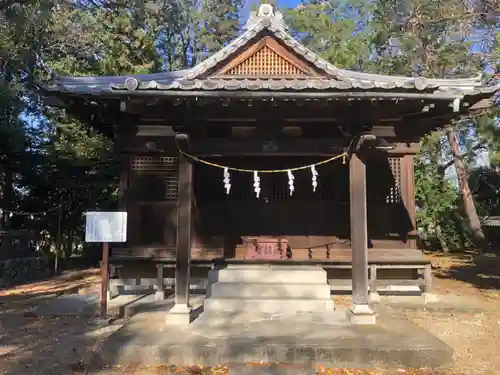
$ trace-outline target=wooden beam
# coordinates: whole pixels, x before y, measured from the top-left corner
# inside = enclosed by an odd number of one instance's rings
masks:
[[[445,92],[435,93],[415,93],[400,91],[396,92],[376,91],[276,91],[264,90],[260,91],[212,90],[156,90],[152,89],[142,90],[133,91],[127,90],[115,90],[102,99],[111,98],[127,97],[152,98],[158,98],[162,97],[167,98],[203,98],[258,99],[331,99],[339,98],[360,99],[378,99],[399,100],[403,99],[418,100],[453,101],[457,95]]]
[[[192,153],[196,155],[205,157],[214,156],[249,155],[261,156],[278,155],[330,155],[343,152],[350,142],[349,138],[323,139],[314,138],[312,139],[302,138],[280,139],[226,139],[209,138],[205,139],[192,139]]]
[[[279,139],[259,137],[238,137],[216,138],[190,137],[190,150],[186,142],[178,142],[182,150],[201,157],[240,156],[298,155],[325,156],[344,152],[351,141],[351,137],[334,138],[312,138],[288,137]],[[160,136],[133,136],[117,140],[116,147],[122,152],[137,154],[143,154],[159,152],[165,155],[173,155],[177,153],[177,147],[174,137]],[[415,142],[411,143],[396,142],[396,148],[386,152],[390,154],[415,154],[419,152],[419,144]],[[156,151],[147,146],[155,143]],[[390,138],[387,142],[393,142]]]
[[[389,154],[392,155],[414,155],[419,153],[420,151],[420,144],[417,142],[405,143],[401,142],[397,142],[396,147],[392,150],[385,151]]]
[[[352,153],[349,163],[350,205],[350,223],[352,256],[352,297],[354,305],[368,305],[368,256],[367,245],[368,241],[367,232],[367,214],[366,191],[366,166],[364,160],[356,153]]]
[[[436,107],[428,113],[421,114],[421,107],[428,101],[402,101],[397,104],[391,100],[361,101],[363,100],[331,99],[301,101],[303,100],[250,100],[225,98],[227,99],[215,99],[203,105],[199,105],[207,100],[199,99],[196,103],[186,102],[181,105],[174,106],[171,100],[159,101],[155,106],[137,105],[131,113],[141,116],[145,121],[156,119],[165,124],[178,124],[180,119],[196,124],[200,122],[214,124],[218,122],[273,122],[297,122],[314,124],[316,122],[337,122],[341,124],[350,123],[355,119],[365,124],[371,121],[382,122],[392,122],[399,121],[410,113],[428,117],[434,114],[450,113],[450,109],[446,107]]]
[[[179,157],[179,183],[178,202],[177,225],[177,240],[176,259],[175,282],[175,304],[189,306],[189,290],[190,268],[191,243],[192,237],[192,208],[193,186],[193,166],[188,158],[181,154]]]

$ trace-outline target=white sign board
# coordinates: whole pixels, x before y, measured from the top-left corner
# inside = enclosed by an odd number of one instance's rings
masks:
[[[126,242],[127,226],[127,212],[87,212],[86,215],[85,242],[111,243]]]

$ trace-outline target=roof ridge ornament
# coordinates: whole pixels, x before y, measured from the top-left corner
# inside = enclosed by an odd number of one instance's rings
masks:
[[[262,22],[270,23],[284,30],[288,29],[284,21],[283,15],[280,11],[276,11],[273,5],[265,3],[260,5],[257,11],[251,11],[249,18],[246,23],[244,29],[247,30]]]
[[[273,5],[269,4],[261,4],[258,10],[258,14],[257,12],[258,17],[269,17],[274,16],[274,9]]]

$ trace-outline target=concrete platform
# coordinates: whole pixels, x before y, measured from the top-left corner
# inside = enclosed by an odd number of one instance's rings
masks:
[[[236,365],[245,363],[290,364],[310,366],[346,367],[436,367],[452,361],[452,350],[432,335],[401,316],[380,314],[377,325],[371,326],[355,326],[348,322],[345,311],[340,310],[326,314],[313,313],[291,314],[258,314],[250,312],[229,314],[203,313],[187,328],[170,327],[165,325],[165,311],[141,313],[130,319],[123,327],[100,344],[99,351],[100,360],[107,364],[137,365],[192,364],[214,365],[223,364]]]

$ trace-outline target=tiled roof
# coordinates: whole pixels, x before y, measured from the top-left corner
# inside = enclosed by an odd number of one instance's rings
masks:
[[[196,66],[190,69],[164,73],[129,76],[99,77],[55,77],[51,85],[45,86],[45,90],[87,94],[114,93],[147,90],[165,91],[170,90],[207,90],[212,91],[219,90],[270,90],[274,91],[285,90],[314,90],[318,91],[363,90],[379,91],[383,90],[432,93],[437,96],[462,96],[493,93],[499,89],[500,85],[484,85],[481,76],[461,79],[435,79],[362,73],[338,68],[323,59],[297,41],[287,32],[280,12],[275,12],[267,5],[262,5],[258,13],[252,12],[243,33],[224,48]],[[264,31],[268,31],[298,55],[312,63],[325,77],[275,78],[232,78],[210,77],[208,73],[219,65],[247,47],[251,43]]]

